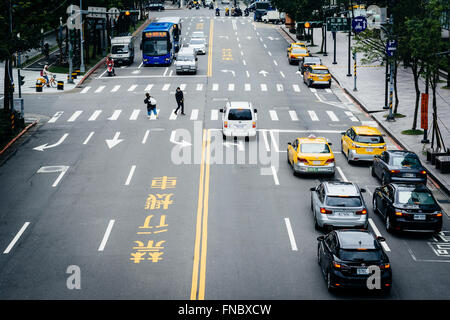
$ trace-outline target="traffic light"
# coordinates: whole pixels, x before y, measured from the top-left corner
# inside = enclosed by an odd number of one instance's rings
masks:
[[[310,29],[311,25],[309,22],[305,22],[304,27],[308,29],[309,27]]]
[[[128,16],[130,15],[130,11],[126,10],[128,11],[125,11],[125,15]]]
[[[24,78],[26,77],[21,75],[19,78],[19,82],[20,86],[23,86],[25,83]]]

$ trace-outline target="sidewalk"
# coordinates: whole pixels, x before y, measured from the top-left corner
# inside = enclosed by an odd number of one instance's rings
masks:
[[[327,56],[315,53],[320,51],[321,39],[321,32],[314,32],[314,43],[318,46],[309,48],[312,54],[321,57],[323,64],[327,66],[338,84],[367,112],[384,111],[371,113],[371,115],[380,125],[389,134],[404,148],[416,152],[431,176],[435,178],[445,192],[450,195],[450,174],[443,174],[434,167],[431,163],[426,161],[426,155],[421,151],[426,151],[426,148],[431,147],[431,143],[426,145],[421,143],[423,136],[405,135],[400,132],[404,130],[411,129],[415,103],[415,92],[412,71],[400,65],[398,69],[397,84],[399,100],[398,113],[405,115],[405,118],[397,118],[395,122],[388,122],[385,117],[389,110],[383,110],[385,99],[385,66],[360,66],[360,54],[358,58],[357,71],[357,91],[353,91],[354,85],[353,75],[348,78],[348,35],[340,32],[337,33],[336,58],[337,64],[333,64],[333,41],[331,32],[327,33]],[[450,147],[450,90],[442,89],[445,83],[439,83],[437,91],[437,106],[439,127],[447,148]],[[430,88],[429,113],[429,124],[431,124],[432,114],[432,97]],[[281,28],[296,42],[295,35],[290,33],[283,25]],[[424,79],[420,79],[420,87],[423,93],[425,89]],[[420,107],[416,129],[420,129]],[[351,60],[351,71],[353,74],[353,60]],[[431,142],[431,130],[428,137]]]

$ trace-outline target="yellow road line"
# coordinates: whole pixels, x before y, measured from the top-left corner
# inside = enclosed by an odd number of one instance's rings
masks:
[[[192,280],[190,300],[197,300],[198,275],[199,269],[200,249],[202,216],[203,202],[204,171],[205,163],[204,165],[205,155],[206,133],[206,129],[204,129],[203,132],[202,149],[202,153],[200,171],[199,185],[198,198],[198,204],[196,224],[196,232],[194,250],[193,270],[192,275]]]
[[[214,20],[210,20],[210,28],[209,39],[209,43],[208,62],[208,66],[207,77],[211,77],[212,75],[212,61],[213,43],[213,34],[214,24]]]

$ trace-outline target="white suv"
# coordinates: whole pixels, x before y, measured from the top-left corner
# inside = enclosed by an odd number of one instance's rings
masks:
[[[223,138],[226,139],[226,137],[244,137],[247,139],[250,137],[256,137],[257,127],[257,121],[256,116],[257,110],[253,108],[251,102],[241,101],[236,101],[234,102],[227,102],[226,107],[220,110],[223,114],[222,118],[223,132]]]

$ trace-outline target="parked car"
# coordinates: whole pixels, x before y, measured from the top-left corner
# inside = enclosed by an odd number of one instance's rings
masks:
[[[364,288],[369,289],[367,282],[368,278],[372,275],[371,268],[376,267],[380,272],[380,285],[379,289],[389,293],[392,285],[392,272],[390,262],[388,257],[379,243],[386,240],[381,237],[375,237],[370,231],[364,230],[335,230],[326,235],[318,237],[318,250],[317,255],[322,274],[326,281],[328,290],[340,288]]]
[[[223,113],[222,120],[222,126],[223,138],[226,139],[226,137],[245,137],[247,140],[251,137],[256,137],[257,127],[257,122],[256,117],[257,109],[253,109],[252,104],[246,101],[232,101],[227,103],[224,109],[220,109],[220,112]]]
[[[331,75],[327,67],[322,65],[310,65],[305,68],[305,70],[303,76],[303,81],[308,85],[306,86],[311,87],[313,85],[324,85],[328,88],[332,87],[331,86]]]
[[[377,128],[368,126],[353,126],[345,132],[342,132],[341,145],[341,152],[347,157],[347,161],[373,161],[375,155],[379,155],[386,150],[386,144],[380,132]]]
[[[293,47],[288,53],[288,58],[289,64],[297,63],[298,64],[305,57],[309,56],[309,50],[305,47]]]
[[[404,150],[386,150],[380,155],[375,155],[371,170],[371,175],[381,180],[383,185],[393,182],[420,183],[426,184],[427,180],[427,172],[417,155],[413,152]]]
[[[298,70],[303,74],[307,67],[313,65],[322,65],[322,61],[320,57],[314,56],[307,56],[309,57],[304,57],[304,58],[299,64]]]
[[[430,190],[423,184],[413,184],[391,183],[384,186],[376,188],[373,195],[373,207],[374,213],[379,213],[384,221],[386,226],[387,231],[391,232],[395,230],[400,231],[426,231],[438,233],[442,228],[442,210]]]
[[[368,225],[368,211],[362,193],[367,191],[364,189],[360,189],[355,183],[338,181],[321,182],[317,187],[311,188],[311,207],[316,228],[324,228],[343,227],[347,228],[354,227],[367,229]]]

